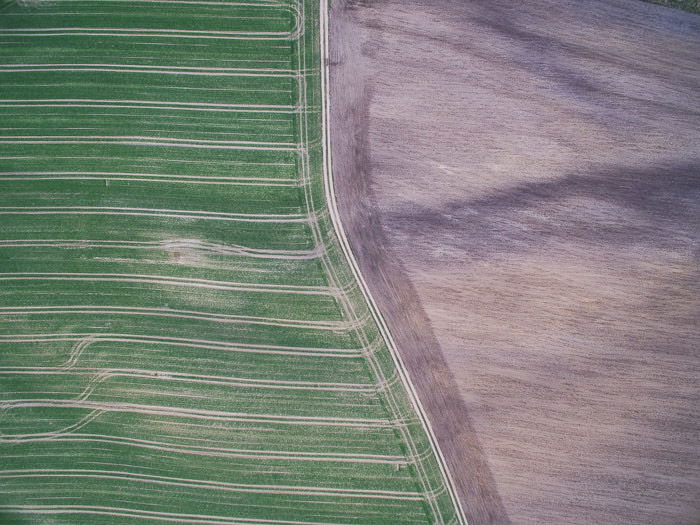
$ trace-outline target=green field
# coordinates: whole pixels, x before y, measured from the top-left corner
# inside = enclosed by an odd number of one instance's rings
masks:
[[[645,1],[670,7],[684,10],[695,13],[700,13],[700,0],[645,0]]]
[[[204,523],[208,524],[311,523],[458,523],[460,519],[442,469],[394,358],[343,252],[332,225],[323,173],[321,8],[316,1],[94,0],[0,1],[0,524]]]

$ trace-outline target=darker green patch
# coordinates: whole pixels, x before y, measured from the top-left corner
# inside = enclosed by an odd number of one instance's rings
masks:
[[[643,0],[648,2],[666,6],[700,14],[700,0]]]

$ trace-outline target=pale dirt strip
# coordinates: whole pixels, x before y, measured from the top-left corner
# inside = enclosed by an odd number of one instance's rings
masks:
[[[275,187],[297,187],[301,185],[297,179],[264,177],[257,178],[249,177],[200,176],[142,173],[110,172],[56,171],[13,171],[11,172],[0,172],[0,181],[38,181],[88,180],[111,181],[126,181],[191,184],[196,185],[237,185]]]
[[[298,1],[287,2],[276,0],[258,0],[245,2],[198,0],[102,0],[102,3],[108,4],[121,3],[136,4],[141,3],[146,4],[150,3],[163,4],[206,5],[213,6],[225,6],[234,7],[238,6],[257,7],[298,7]],[[82,2],[90,2],[93,0],[51,0],[55,4],[60,3],[67,4],[65,3],[76,4]]]
[[[288,294],[337,296],[340,291],[329,287],[311,286],[298,286],[271,284],[246,283],[166,276],[138,274],[69,273],[44,273],[24,272],[20,273],[0,272],[0,281],[73,281],[96,282],[129,282],[209,289],[233,291],[241,291],[261,293],[283,293]]]
[[[338,237],[340,246],[362,293],[372,317],[375,321],[393,359],[409,399],[415,410],[429,439],[430,445],[434,453],[444,481],[443,488],[449,493],[455,512],[455,518],[449,523],[467,524],[462,505],[455,489],[455,485],[428,418],[422,405],[398,350],[396,344],[360,270],[351,248],[339,214],[334,186],[329,128],[330,96],[329,87],[329,57],[328,2],[320,0],[320,45],[322,67],[321,84],[323,95],[322,115],[323,155],[323,167],[324,189],[330,217],[334,229]],[[435,513],[439,520],[440,513]]]
[[[161,134],[172,134],[172,137],[166,137],[166,140],[190,136],[191,132],[191,122],[177,123],[172,123],[173,115],[147,115],[143,113],[135,114],[116,114],[98,115],[121,118],[125,117],[131,120],[142,119],[144,125],[150,126],[144,132]],[[232,125],[239,122],[251,123],[273,124],[282,123],[286,125],[291,125],[291,118],[285,116],[281,118],[255,118],[259,115],[242,117],[238,116],[225,119],[226,123],[210,124],[212,128],[199,134],[211,137],[219,136],[232,137],[247,137],[253,135],[255,131],[219,131],[231,129]],[[0,133],[21,131],[26,132],[45,131],[45,127],[41,125],[32,125],[28,126],[0,126]],[[100,125],[85,126],[81,127],[56,125],[52,130],[60,133],[78,130],[84,131],[89,130],[93,131],[105,129]],[[284,138],[288,139],[293,137],[293,133],[283,132],[274,132],[269,134],[270,138],[274,137],[278,139]],[[66,115],[48,112],[43,112],[39,116],[49,118],[56,117],[66,120]],[[161,122],[157,124],[150,121],[153,119],[162,119],[170,119],[169,123]],[[202,118],[196,116],[192,117],[179,116],[181,120]],[[248,165],[265,165],[265,163],[259,163],[252,162]],[[294,166],[293,162],[278,165]],[[92,113],[87,116],[93,118],[96,114]],[[10,115],[16,115],[22,112],[17,112]],[[40,158],[37,154],[34,158]],[[219,116],[223,122],[224,118]],[[51,158],[61,158],[57,156]]]
[[[88,160],[92,161],[99,160],[113,160],[116,158],[122,159],[122,157],[108,156],[98,154],[80,155],[76,154],[72,155],[53,155],[34,154],[32,155],[1,155],[0,160],[31,160],[39,158],[43,160],[49,159],[56,160]],[[295,162],[249,162],[244,161],[207,159],[206,163],[211,165],[224,167],[228,170],[234,167],[243,166],[258,168],[271,166],[276,167],[295,167]],[[201,159],[171,158],[159,156],[140,156],[135,159],[127,159],[147,163],[154,161],[165,163],[169,163],[187,166],[193,164],[198,165],[202,163]],[[179,174],[175,176],[186,176]]]
[[[33,207],[23,206],[9,207],[0,207],[0,215],[105,215],[162,217],[171,218],[209,220],[218,221],[247,222],[302,223],[307,223],[314,220],[314,217],[301,214],[252,214],[213,212],[194,210],[181,210],[121,207],[73,206],[47,207]]]
[[[67,430],[53,432],[18,435],[0,435],[0,444],[16,444],[40,442],[93,443],[105,443],[164,452],[196,455],[210,457],[255,459],[260,460],[279,460],[290,461],[377,464],[404,466],[413,460],[404,456],[388,455],[291,451],[280,451],[213,447],[188,445],[97,434],[79,434]],[[104,412],[97,410],[95,415],[89,419],[91,421]],[[82,422],[81,427],[85,426],[89,421]],[[71,427],[74,431],[77,425]]]
[[[345,418],[312,416],[290,416],[282,414],[273,415],[250,413],[242,413],[201,409],[193,409],[152,405],[144,405],[133,403],[81,400],[69,400],[29,398],[27,399],[13,399],[0,401],[0,411],[30,408],[69,408],[88,409],[92,411],[130,413],[167,416],[214,421],[228,421],[270,423],[289,425],[316,426],[331,426],[365,428],[394,428],[405,425],[405,421],[393,421],[382,419]]]
[[[101,410],[93,410],[77,422],[60,429],[52,431],[22,434],[4,434],[0,433],[0,443],[20,443],[28,439],[33,439],[37,438],[41,441],[45,440],[49,440],[55,437],[59,437],[67,435],[86,426],[91,422],[95,420],[106,411]]]
[[[263,519],[243,519],[196,514],[171,513],[115,507],[75,505],[0,505],[0,509],[13,513],[58,515],[63,514],[70,514],[103,515],[115,517],[121,517],[201,525],[259,525],[263,524],[280,525],[347,525],[339,522],[318,522]]]
[[[0,375],[79,376],[85,376],[90,377],[88,386],[75,400],[82,400],[87,399],[97,383],[116,377],[124,377],[148,379],[156,379],[160,381],[177,381],[198,384],[220,385],[235,388],[252,388],[286,390],[308,390],[371,393],[378,391],[378,386],[373,384],[336,383],[326,382],[274,380],[270,379],[265,380],[200,374],[194,374],[147,369],[91,368],[73,368],[69,370],[57,367],[0,367]]]
[[[116,377],[154,378],[160,380],[222,385],[234,387],[278,389],[359,392],[367,394],[376,394],[390,388],[400,380],[397,372],[384,381],[368,384],[307,381],[265,380],[196,374],[145,369],[123,368],[114,368],[76,367],[78,360],[88,346],[101,341],[122,341],[184,346],[193,347],[193,344],[174,343],[160,340],[132,338],[113,338],[87,335],[71,348],[69,360],[61,366],[47,367],[0,367],[0,374],[10,375],[14,374],[37,375],[66,375],[91,376],[88,387],[78,396],[78,400],[87,399],[97,383]],[[340,357],[349,357],[366,356],[375,351],[381,345],[378,339],[370,347],[358,351],[350,350],[337,350],[341,355],[329,354],[269,351],[264,353],[269,353]],[[31,336],[22,338],[15,336],[0,336],[0,342],[39,342],[75,340],[60,334],[56,337]],[[217,346],[207,345],[207,348],[221,349]],[[237,348],[232,351],[241,351]]]
[[[277,32],[267,33],[263,32],[245,33],[231,33],[231,35],[189,34],[174,30],[127,29],[111,28],[95,28],[89,29],[73,27],[63,27],[61,28],[50,28],[36,29],[32,28],[14,29],[0,29],[0,33],[4,33],[10,36],[48,37],[59,36],[100,36],[164,38],[197,39],[238,40],[293,40],[298,37],[293,33]]]
[[[222,4],[231,7],[239,6],[244,7],[272,8],[289,11],[294,20],[294,28],[290,31],[274,31],[270,32],[260,31],[208,31],[158,28],[154,28],[68,27],[36,28],[0,28],[0,34],[5,34],[13,36],[37,36],[41,37],[94,35],[126,37],[144,37],[198,39],[231,40],[273,40],[293,41],[298,40],[304,30],[304,20],[300,6],[297,2],[291,4],[269,3],[244,3],[229,2]],[[187,2],[196,5],[223,5],[217,3],[197,2]],[[147,2],[167,4],[173,2],[166,1],[162,2]],[[251,20],[263,17],[244,17]]]
[[[90,154],[88,155],[80,155],[76,154],[72,155],[46,155],[35,154],[31,155],[4,155],[0,156],[0,160],[30,160],[40,158],[42,159],[69,160],[73,161],[78,160],[113,160],[120,157]],[[257,170],[260,166],[291,167],[295,167],[295,162],[262,162],[238,161],[230,159],[221,161],[213,159],[207,159],[206,163],[215,166],[223,166],[229,169],[233,166],[254,166]],[[191,159],[176,158],[172,159],[167,157],[158,156],[154,157],[140,156],[136,160],[147,163],[155,161],[185,165],[202,163],[201,159],[189,160]]]
[[[28,469],[24,470],[0,470],[0,479],[37,478],[74,478],[111,479],[161,485],[234,492],[246,492],[264,494],[275,494],[351,498],[362,498],[400,500],[422,500],[421,493],[362,489],[338,489],[322,487],[289,486],[281,485],[260,485],[219,482],[134,473],[118,471],[79,469]]]
[[[296,152],[300,150],[300,147],[278,146],[273,142],[271,146],[251,145],[244,143],[237,145],[204,144],[197,140],[198,143],[166,142],[167,139],[160,138],[156,141],[140,140],[109,140],[105,141],[89,140],[4,140],[0,139],[0,144],[30,144],[34,145],[41,144],[55,145],[62,144],[94,144],[134,146],[175,147],[183,148],[202,149],[238,150],[253,151],[279,151]]]
[[[161,29],[162,30],[139,28],[128,29],[116,28],[97,28],[60,27],[56,28],[32,28],[0,29],[0,34],[6,34],[10,36],[41,37],[70,36],[113,36],[120,37],[188,39],[227,40],[282,40],[287,41],[299,39],[300,34],[298,28],[288,32],[217,32],[213,31],[201,32],[183,30]]]
[[[297,152],[302,148],[295,143],[218,140],[194,139],[184,139],[161,137],[135,136],[85,136],[81,135],[69,136],[54,135],[36,136],[31,135],[13,136],[0,136],[0,144],[94,144],[140,146],[173,147],[201,149],[215,149],[261,151],[276,151]]]
[[[372,352],[379,345],[378,341],[369,347],[358,349],[340,349],[248,344],[240,344],[210,340],[129,334],[104,333],[100,334],[88,333],[62,333],[58,334],[20,334],[0,335],[0,343],[21,343],[73,341],[77,343],[71,349],[68,361],[59,368],[66,370],[74,367],[82,354],[91,344],[103,342],[117,342],[151,344],[181,347],[187,347],[226,352],[259,353],[268,354],[324,357],[357,358],[368,352]]]
[[[297,7],[298,1],[287,2],[276,0],[260,0],[245,2],[220,1],[202,0],[103,0],[104,3],[127,3],[131,4],[146,3],[169,4],[199,5],[222,6],[245,6],[256,7],[260,6],[281,7]],[[53,0],[54,2],[69,3],[73,4],[81,2],[90,2],[93,0]]]
[[[323,95],[322,136],[318,138],[318,145],[322,146],[325,200],[327,205],[332,205],[331,199],[333,195],[329,195],[327,178],[328,172],[327,146],[328,136],[326,126],[326,114],[328,103],[328,94],[324,84],[324,74],[321,78]],[[427,484],[427,475],[421,462],[414,463],[416,475],[424,496],[424,501],[430,507],[430,511],[437,522],[443,523],[442,515],[436,501],[437,493]],[[354,306],[348,297],[341,297],[340,303],[346,319],[354,319],[358,327],[354,332],[363,344],[368,344],[367,339]],[[327,75],[326,54],[324,48],[327,44],[327,27],[324,27],[324,18],[328,7],[327,3],[321,0],[319,4],[321,9],[321,36],[320,40],[322,71]],[[409,451],[409,455],[417,456],[418,452],[411,435],[403,424],[396,429]],[[372,375],[382,383],[387,381],[376,359],[369,353],[366,360]],[[384,399],[392,418],[396,420],[402,419],[391,390],[387,390]],[[308,129],[308,111],[305,111],[300,122],[300,134],[303,144],[309,145]],[[332,283],[338,281],[334,265],[326,256],[320,259]],[[310,179],[311,173],[307,147],[301,151],[302,171],[305,178]],[[302,107],[307,108],[307,92],[304,81],[298,84],[299,100],[303,101]],[[310,223],[315,242],[319,243],[322,236],[317,223]],[[305,194],[308,209],[313,213],[315,208],[313,198],[308,190]],[[332,206],[329,213],[335,231],[342,238],[344,233],[334,220]],[[306,48],[297,42],[297,53],[302,57],[302,63],[306,63]],[[369,313],[361,315],[369,319],[374,313],[369,307]],[[355,281],[361,286],[362,282],[356,277]],[[439,492],[444,492],[444,484]]]
[[[131,64],[74,63],[44,63],[42,64],[0,64],[0,72],[54,72],[58,71],[79,72],[83,71],[90,72],[111,72],[183,75],[206,76],[223,76],[268,77],[297,78],[308,72],[303,71],[266,68],[236,68],[214,67],[182,66],[166,66]]]
[[[140,241],[69,239],[44,239],[28,240],[6,239],[0,241],[0,247],[51,247],[75,249],[102,248],[134,249],[170,251],[180,249],[193,250],[228,256],[240,256],[265,259],[300,260],[318,259],[324,252],[325,248],[322,244],[311,250],[277,250],[255,249],[237,245],[229,245],[210,243],[196,239],[177,239],[158,241]]]
[[[267,113],[298,114],[301,110],[299,106],[283,105],[230,104],[217,103],[139,100],[109,99],[0,99],[0,107],[80,107],[97,108],[101,107],[108,108],[136,108],[181,111],[234,112],[255,113]]]
[[[294,142],[285,143],[261,141],[241,141],[227,140],[195,139],[160,137],[121,135],[1,135],[0,141],[13,143],[10,139],[66,139],[68,142],[71,139],[99,139],[116,140],[151,141],[156,140],[166,142],[170,141],[175,142],[190,143],[238,145],[267,146],[285,146],[297,148],[298,144]]]
[[[316,330],[346,331],[362,325],[368,318],[357,321],[310,321],[224,314],[164,308],[157,308],[137,307],[68,305],[64,306],[1,307],[0,314],[27,315],[47,314],[52,315],[66,314],[77,315],[129,315],[163,317],[198,320],[222,323],[239,323]]]

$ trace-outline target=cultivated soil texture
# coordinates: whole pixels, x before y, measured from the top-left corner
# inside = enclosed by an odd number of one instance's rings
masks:
[[[453,474],[470,524],[696,524],[700,518],[700,395],[698,391],[700,334],[700,16],[631,0],[573,1],[334,0],[331,18],[331,107],[334,171],[342,215],[362,270],[393,332]]]

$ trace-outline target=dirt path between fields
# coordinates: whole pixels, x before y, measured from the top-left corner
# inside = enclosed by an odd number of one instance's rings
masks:
[[[700,371],[700,151],[700,17],[630,0],[555,1],[449,0],[334,0],[331,16],[331,132],[336,190],[343,222],[363,274],[390,327],[454,477],[470,524],[696,524],[700,516],[699,390],[696,384]]]

